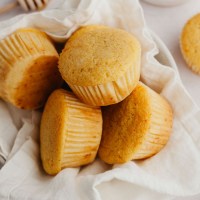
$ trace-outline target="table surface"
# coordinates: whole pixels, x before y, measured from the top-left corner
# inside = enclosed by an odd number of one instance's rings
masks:
[[[183,83],[190,94],[193,98],[196,103],[200,106],[200,94],[199,90],[200,80],[200,75],[196,75],[190,70],[189,70],[184,61],[181,54],[179,44],[179,40],[182,28],[188,19],[200,11],[200,2],[196,0],[188,0],[188,2],[177,6],[169,7],[161,7],[148,4],[144,2],[141,2],[148,27],[152,30],[161,38],[168,48],[172,54],[177,64],[180,75]],[[10,12],[6,14],[0,15],[0,21],[8,19],[18,14],[23,13],[23,12],[19,7]],[[200,200],[200,195],[197,196],[184,198],[176,198],[175,200]],[[8,2],[13,0],[0,1],[0,6]]]

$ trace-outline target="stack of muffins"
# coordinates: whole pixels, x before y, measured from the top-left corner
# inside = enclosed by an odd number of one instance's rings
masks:
[[[161,150],[167,142],[171,133],[173,116],[172,115],[172,110],[168,102],[161,96],[139,81],[140,77],[141,46],[139,41],[132,35],[122,30],[98,25],[92,25],[80,28],[69,38],[59,58],[58,54],[52,42],[45,33],[34,29],[20,29],[0,42],[0,75],[0,94],[1,98],[20,108],[33,109],[41,107],[46,102],[42,116],[40,132],[41,157],[44,169],[49,174],[54,175],[64,168],[69,167],[78,167],[92,162],[95,158],[98,152],[99,157],[105,162],[109,164],[124,163],[131,160],[148,158]],[[62,77],[69,86],[73,92],[62,89],[55,89],[61,86],[62,82]],[[57,60],[59,64],[57,68]]]

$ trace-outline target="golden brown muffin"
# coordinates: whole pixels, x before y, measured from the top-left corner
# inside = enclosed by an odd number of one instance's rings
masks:
[[[188,21],[184,27],[182,31],[180,42],[180,43],[182,54],[189,68],[193,70],[195,73],[200,74],[200,58],[199,60],[200,54],[200,45],[199,41],[200,35],[200,14],[197,14]]]
[[[91,105],[103,106],[106,105],[114,104],[121,101],[131,93],[134,88],[138,83],[140,75],[140,71],[141,49],[139,41],[132,35],[122,30],[104,26],[92,25],[90,26],[86,26],[79,29],[71,36],[61,54],[59,61],[59,69],[63,78],[69,85],[75,94],[84,102]]]
[[[90,163],[94,160],[100,143],[102,131],[102,118],[101,109],[98,107],[90,106],[83,103],[73,95],[73,94],[62,89],[58,89],[53,92],[48,99],[42,117],[40,131],[41,156],[44,169],[48,174],[52,175],[58,173],[62,169],[68,167],[78,167]]]
[[[102,160],[109,164],[124,163],[133,159],[141,159],[149,157],[155,154],[161,150],[167,142],[169,138],[171,132],[172,126],[172,110],[168,102],[161,96],[143,84],[141,82],[128,97],[123,101],[118,104],[110,106],[103,108],[103,131],[102,138],[99,150],[99,155]]]
[[[6,101],[11,103],[17,107],[25,109],[35,109],[43,106],[50,93],[56,88],[61,85],[62,79],[59,72],[57,67],[58,59],[58,54],[51,41],[49,37],[45,33],[35,29],[31,28],[23,28],[25,29],[20,29],[10,35],[1,41],[0,42],[0,97]]]

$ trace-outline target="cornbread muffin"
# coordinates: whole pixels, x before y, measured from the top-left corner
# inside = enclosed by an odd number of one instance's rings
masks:
[[[102,138],[98,154],[102,160],[109,164],[124,163],[133,159],[141,159],[149,157],[155,154],[161,150],[167,142],[169,138],[172,128],[172,110],[168,102],[161,96],[143,84],[139,83],[132,93],[123,101],[118,104],[110,106],[103,108],[103,131]]]
[[[102,118],[101,109],[97,107],[86,105],[76,98],[73,94],[62,89],[58,89],[53,92],[48,99],[42,116],[40,131],[41,156],[44,169],[48,174],[53,175],[57,173],[62,169],[68,167],[78,167],[90,163],[94,160],[99,146],[102,133]]]
[[[113,104],[121,101],[130,94],[139,81],[140,73],[141,47],[139,41],[132,35],[122,30],[104,26],[90,25],[91,26],[86,26],[79,29],[71,36],[60,56],[59,63],[59,69],[63,78],[69,85],[75,94],[84,102],[91,105],[102,106]]]
[[[195,73],[200,74],[200,58],[199,60],[200,54],[200,45],[199,41],[200,35],[200,14],[197,14],[188,21],[184,27],[182,31],[180,42],[180,43],[182,54],[189,68],[193,70]]]
[[[23,28],[25,29],[20,29],[13,33],[11,35],[0,41],[0,97],[6,101],[7,101],[19,108],[26,109],[35,109],[41,107],[45,102],[51,92],[56,88],[61,85],[62,79],[59,72],[57,67],[58,59],[58,54],[51,41],[45,33],[35,29],[31,28]]]

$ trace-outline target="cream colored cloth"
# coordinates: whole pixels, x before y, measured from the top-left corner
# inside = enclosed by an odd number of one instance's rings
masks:
[[[40,113],[33,111],[21,111],[1,101],[0,104],[0,153],[7,161],[0,171],[0,199],[7,199],[56,200],[119,200],[123,199],[130,200],[164,200],[173,199],[174,196],[184,196],[196,194],[200,192],[200,109],[195,105],[183,86],[176,71],[169,66],[163,66],[153,58],[158,51],[145,24],[142,9],[137,0],[83,0],[79,1],[69,0],[60,2],[62,3],[60,10],[50,10],[16,17],[6,22],[0,23],[0,37],[1,39],[16,29],[20,27],[32,26],[45,31],[57,41],[64,41],[70,36],[72,32],[82,25],[91,24],[103,24],[124,29],[136,35],[142,44],[142,65],[141,76],[142,80],[152,88],[167,98],[173,107],[174,113],[174,119],[173,132],[169,141],[165,148],[159,153],[151,158],[141,161],[134,161],[121,165],[108,166],[98,159],[93,163],[83,168],[67,169],[62,170],[59,174],[53,177],[45,174],[42,168],[39,153],[39,147],[38,142]]]

